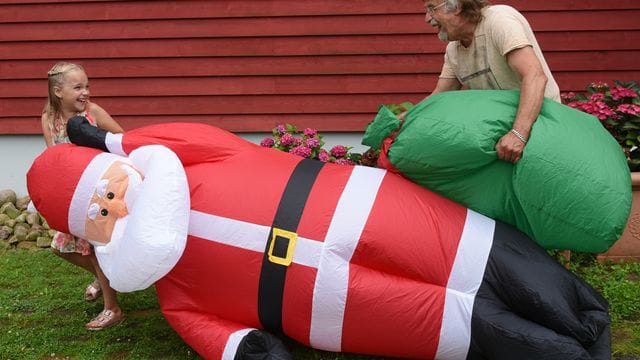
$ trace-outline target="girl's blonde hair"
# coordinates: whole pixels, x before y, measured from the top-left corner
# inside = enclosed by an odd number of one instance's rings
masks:
[[[54,120],[61,114],[61,101],[55,94],[55,88],[63,86],[66,80],[66,74],[72,71],[80,71],[85,72],[83,67],[77,64],[66,62],[57,62],[48,72],[48,97],[47,102],[43,110],[43,115],[45,113],[51,127],[53,126]]]

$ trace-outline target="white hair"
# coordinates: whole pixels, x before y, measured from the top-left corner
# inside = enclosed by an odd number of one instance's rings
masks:
[[[447,12],[455,10],[458,6],[458,0],[446,0],[445,9],[446,7]]]

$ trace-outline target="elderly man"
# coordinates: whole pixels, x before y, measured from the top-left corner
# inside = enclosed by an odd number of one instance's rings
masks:
[[[453,90],[459,90],[464,86],[471,89],[509,89],[521,91],[519,105],[513,127],[496,143],[495,148],[500,159],[516,163],[522,157],[532,126],[540,112],[543,96],[560,102],[559,88],[552,76],[531,28],[525,18],[517,11],[511,7],[504,5],[489,6],[487,0],[424,0],[426,11],[426,22],[438,29],[438,37],[444,41],[448,41],[443,68],[432,94]]]

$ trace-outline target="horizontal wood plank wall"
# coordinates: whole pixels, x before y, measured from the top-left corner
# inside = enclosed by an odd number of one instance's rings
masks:
[[[322,131],[362,131],[382,103],[420,101],[434,86],[441,67],[445,44],[439,41],[432,28],[424,22],[422,1],[354,0],[233,0],[196,1],[0,0],[0,134],[40,134],[39,117],[46,98],[46,72],[56,61],[65,60],[80,63],[86,68],[91,82],[92,100],[104,106],[127,130],[147,124],[177,121],[206,122],[235,132],[268,131],[277,124],[288,122],[300,127],[314,127]],[[640,80],[640,0],[503,0],[494,2],[517,7],[530,21],[562,91],[580,91],[591,81]]]

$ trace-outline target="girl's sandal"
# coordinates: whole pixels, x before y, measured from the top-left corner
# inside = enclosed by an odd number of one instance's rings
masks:
[[[104,310],[88,323],[85,326],[87,330],[95,331],[100,330],[106,329],[113,326],[117,325],[123,322],[125,318],[123,314],[117,315],[111,310]]]
[[[102,289],[101,289],[99,281],[96,279],[86,287],[85,291],[84,296],[85,301],[90,302],[95,301],[102,293]]]

